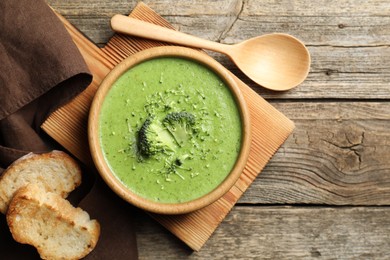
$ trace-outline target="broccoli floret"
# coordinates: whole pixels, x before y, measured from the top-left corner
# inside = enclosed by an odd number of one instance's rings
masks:
[[[138,133],[138,149],[140,153],[144,156],[148,157],[154,155],[158,153],[171,153],[175,151],[175,146],[174,141],[169,132],[162,126],[160,122],[152,117],[150,117],[145,120]]]
[[[190,139],[193,132],[193,128],[195,125],[195,117],[191,113],[185,112],[172,112],[174,113],[170,113],[163,119],[163,124],[166,128],[171,134],[172,135],[179,146],[183,146],[184,143]]]

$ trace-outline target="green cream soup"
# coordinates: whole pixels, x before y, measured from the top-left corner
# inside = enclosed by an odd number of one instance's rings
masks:
[[[232,170],[240,150],[242,134],[240,114],[232,94],[226,85],[215,73],[204,66],[186,59],[165,57],[153,59],[142,63],[125,72],[115,83],[107,95],[101,109],[99,124],[101,144],[105,158],[110,168],[121,182],[131,190],[141,196],[154,201],[169,203],[184,202],[198,198],[208,193],[218,186]],[[152,121],[155,126],[154,130],[158,132],[158,137],[169,144],[164,148],[155,150],[148,146],[153,154],[147,154],[143,152],[145,147],[144,137],[141,133]],[[176,136],[175,132],[178,128],[169,124],[166,118],[170,115],[190,115],[191,123],[185,122],[184,132],[186,136]]]

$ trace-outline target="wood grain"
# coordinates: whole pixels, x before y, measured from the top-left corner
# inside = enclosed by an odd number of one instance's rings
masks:
[[[220,199],[208,206],[192,213],[174,216],[153,214],[154,218],[193,249],[197,251],[201,248],[262,169],[295,127],[293,123],[237,78],[233,76],[247,103],[250,116],[252,139],[248,160],[240,177],[232,188]],[[88,147],[87,130],[88,111],[93,95],[102,79],[110,70],[113,65],[137,51],[160,45],[153,41],[149,41],[124,35],[115,35],[102,50],[91,44],[65,19],[61,17],[62,21],[74,39],[91,71],[94,75],[94,80],[87,90],[74,100],[52,113],[42,125],[42,129],[80,160],[92,166]],[[141,2],[136,7],[131,13],[130,17],[169,27],[168,23],[147,6]]]
[[[308,79],[294,90],[283,93],[270,92],[258,87],[242,75],[228,59],[221,55],[209,53],[258,93],[295,122],[296,126],[294,131],[240,200],[238,205],[225,219],[200,252],[194,252],[183,246],[182,242],[140,211],[136,223],[140,259],[279,259],[283,258],[300,259],[324,258],[329,259],[388,259],[390,187],[389,129],[390,37],[389,17],[390,3],[386,0],[352,0],[338,1],[284,0],[280,1],[226,0],[213,1],[199,0],[190,1],[154,0],[144,1],[180,31],[224,43],[233,43],[261,34],[275,31],[291,33],[306,42],[312,55],[312,67]],[[136,4],[138,0],[119,0],[115,1],[99,0],[47,0],[51,5],[98,45],[103,46],[113,34],[109,26],[110,17],[116,13],[127,14]],[[289,204],[293,207],[275,206],[275,204]],[[349,207],[344,205],[364,205],[368,207]],[[331,207],[316,207],[317,203]]]
[[[290,259],[388,259],[388,249],[390,245],[390,209],[386,207],[343,207],[339,208],[319,207],[290,207],[286,206],[272,207],[251,207],[237,206],[231,212],[207,243],[204,250],[192,253],[189,249],[182,247],[180,242],[155,224],[151,224],[147,217],[141,215],[136,221],[138,229],[137,229],[140,259]]]
[[[312,67],[308,79],[298,87],[285,93],[276,93],[260,88],[241,73],[237,69],[228,59],[215,53],[210,54],[266,99],[368,99],[390,99],[388,88],[390,81],[390,27],[385,25],[390,22],[389,9],[389,4],[387,0],[351,1],[319,1],[301,0],[295,1],[285,0],[280,2],[270,1],[223,0],[219,1],[177,1],[174,5],[168,0],[144,1],[153,9],[164,17],[176,28],[181,31],[211,40],[227,43],[234,43],[263,34],[274,32],[283,32],[291,34],[301,39],[307,44],[312,55]],[[113,35],[109,25],[109,18],[116,13],[126,14],[137,1],[118,0],[112,3],[103,0],[93,1],[84,1],[78,0],[70,2],[49,0],[50,3],[72,23],[96,43],[102,45]]]
[[[390,205],[390,131],[390,104],[386,102],[358,102],[348,103],[344,102],[308,103],[286,103],[273,103],[275,107],[285,112],[295,123],[296,127],[292,134],[273,158],[240,201],[240,203],[257,204],[315,204],[338,205]]]

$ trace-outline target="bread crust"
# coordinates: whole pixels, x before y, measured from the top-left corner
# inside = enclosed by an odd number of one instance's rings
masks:
[[[65,199],[56,193],[47,192],[35,184],[30,184],[19,189],[15,194],[10,203],[6,218],[11,232],[14,239],[20,243],[33,245],[36,248],[42,259],[68,259],[80,259],[84,257],[93,250],[97,243],[100,233],[100,224],[95,220],[90,220],[88,213],[79,208],[75,208]]]
[[[18,159],[7,168],[0,177],[0,212],[5,214],[7,210],[10,201],[18,189],[30,183],[34,183],[49,192],[54,192],[60,195],[61,197],[66,198],[70,192],[80,185],[82,176],[80,167],[74,159],[64,152],[56,150],[48,153],[38,154],[30,153]]]

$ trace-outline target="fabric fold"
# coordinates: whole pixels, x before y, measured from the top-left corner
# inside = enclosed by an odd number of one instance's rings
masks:
[[[64,94],[53,106],[58,106],[69,100],[84,89],[91,82],[92,77],[80,53],[62,24],[48,5],[42,0],[20,0],[16,1],[10,0],[2,0],[0,4],[0,94],[0,121],[26,105],[39,98],[49,91],[55,88],[67,80],[77,77],[72,83],[65,87],[61,87],[58,91]]]
[[[0,147],[0,172],[16,159],[29,152],[42,152],[50,150],[51,146],[44,139],[50,139],[40,130],[40,126],[50,113],[73,98],[87,87],[92,80],[92,76],[80,53],[65,28],[50,7],[42,0],[2,0],[0,4]]]

